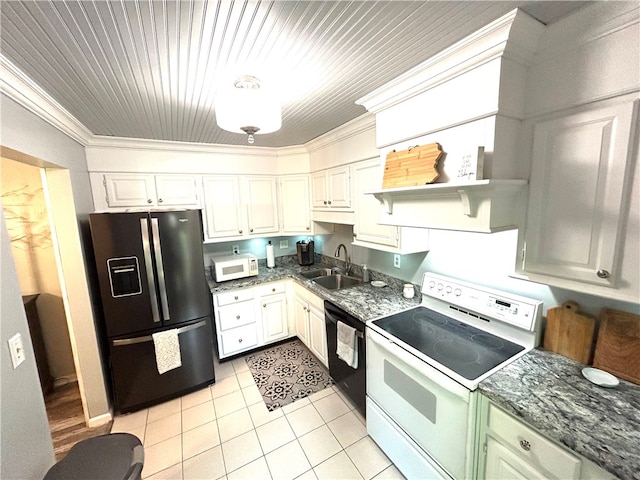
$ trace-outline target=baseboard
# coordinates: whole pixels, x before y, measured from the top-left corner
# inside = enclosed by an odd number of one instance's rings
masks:
[[[108,413],[103,414],[96,417],[90,418],[88,422],[88,427],[91,428],[99,427],[108,423],[113,419],[112,415],[109,411]]]
[[[77,376],[74,372],[73,374],[59,377],[55,378],[54,383],[54,387],[58,387],[73,383],[78,381]]]

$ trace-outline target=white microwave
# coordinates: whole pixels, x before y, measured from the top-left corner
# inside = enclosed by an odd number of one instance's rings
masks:
[[[211,261],[213,269],[213,275],[216,282],[220,282],[258,275],[258,260],[256,256],[252,254],[247,253],[245,254],[237,254],[221,256],[215,256],[211,257]]]

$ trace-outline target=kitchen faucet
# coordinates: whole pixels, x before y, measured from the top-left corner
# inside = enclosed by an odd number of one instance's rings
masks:
[[[348,254],[347,249],[345,245],[341,243],[342,244],[339,244],[334,254],[335,258],[339,258],[341,247],[344,251],[345,255],[345,275],[349,275],[350,265],[350,260]]]

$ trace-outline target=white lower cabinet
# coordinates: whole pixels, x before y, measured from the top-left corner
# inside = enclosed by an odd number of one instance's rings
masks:
[[[289,332],[288,321],[287,296],[287,280],[248,288],[233,290],[213,295],[219,359],[221,359],[247,351],[292,336]]]
[[[231,291],[214,295],[214,310],[219,358],[224,358],[254,348],[258,345],[258,328],[255,310],[255,293],[253,288],[244,289]]]
[[[319,297],[313,294],[306,289],[293,283],[294,301],[294,321],[296,333],[298,337],[321,362],[328,368],[327,342],[324,315],[324,301]]]
[[[494,404],[485,397],[481,395],[480,410],[480,422],[478,478],[487,480],[544,478],[549,479],[581,479],[590,478],[613,479],[614,477],[586,459],[551,440]]]
[[[284,339],[289,336],[287,308],[286,286],[286,282],[281,282],[257,287],[258,295],[258,307],[260,311],[260,317],[262,325],[263,343],[265,344]]]

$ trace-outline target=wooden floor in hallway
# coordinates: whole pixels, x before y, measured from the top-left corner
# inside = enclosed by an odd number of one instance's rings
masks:
[[[45,404],[48,417],[56,460],[61,460],[73,445],[82,440],[104,434],[109,433],[112,422],[95,428],[90,428],[86,426],[79,390],[77,382],[73,382],[59,387],[45,396]]]

